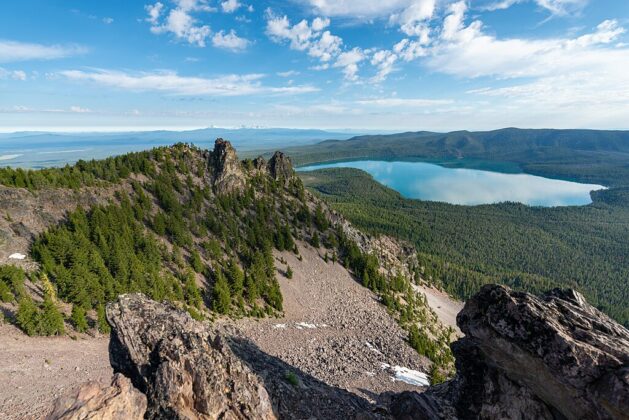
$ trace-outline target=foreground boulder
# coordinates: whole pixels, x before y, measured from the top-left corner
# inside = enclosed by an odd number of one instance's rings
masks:
[[[107,318],[112,327],[110,343],[110,361],[115,372],[119,372],[129,377],[135,386],[147,396],[148,406],[145,418],[151,419],[160,418],[183,419],[208,418],[226,418],[230,419],[247,418],[271,419],[275,417],[269,397],[259,377],[255,374],[235,356],[223,337],[213,334],[207,325],[194,320],[185,312],[168,303],[157,303],[140,294],[122,295],[117,301],[107,306]]]
[[[47,420],[71,420],[94,419],[127,420],[143,420],[147,405],[146,396],[132,386],[131,381],[121,374],[116,374],[110,387],[104,387],[96,382],[88,382],[66,396],[59,398],[55,403],[51,413],[47,416]]]
[[[581,295],[573,291],[554,290],[539,297],[511,290],[505,286],[487,285],[467,303],[456,319],[465,336],[453,344],[458,375],[447,383],[432,387],[423,393],[411,392],[377,396],[379,406],[347,391],[326,384],[261,351],[230,327],[215,327],[196,321],[170,303],[157,303],[140,294],[124,295],[107,307],[107,318],[111,325],[110,360],[115,372],[125,374],[144,395],[131,387],[120,374],[109,389],[86,388],[56,404],[51,419],[114,418],[128,406],[128,418],[138,418],[146,407],[144,418],[203,419],[281,418],[420,419],[627,419],[629,411],[629,332],[586,302]]]
[[[393,408],[400,418],[414,418],[559,419],[627,419],[629,415],[629,331],[587,303],[581,294],[571,290],[563,291],[557,289],[538,297],[527,293],[515,292],[504,286],[488,285],[468,301],[457,317],[457,323],[466,336],[452,345],[456,358],[457,376],[452,382],[431,389],[424,395],[409,393],[393,398]],[[413,410],[422,411],[424,417],[411,415]]]

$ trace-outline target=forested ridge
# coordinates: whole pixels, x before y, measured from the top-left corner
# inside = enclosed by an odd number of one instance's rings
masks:
[[[482,132],[458,131],[448,133],[414,132],[384,135],[372,135],[360,136],[341,141],[333,140],[307,146],[286,149],[298,165],[338,160],[372,158],[381,159],[403,159],[416,158],[441,160],[445,166],[459,166],[470,160],[482,160],[496,164],[509,163],[525,172],[538,175],[582,182],[601,184],[612,187],[629,186],[629,131],[578,130],[526,129],[507,128]]]
[[[29,272],[10,266],[0,267],[0,300],[16,308],[14,322],[29,335],[63,335],[66,322],[78,333],[95,327],[106,333],[109,327],[104,317],[104,305],[123,293],[142,292],[154,299],[174,301],[197,319],[212,318],[218,315],[263,317],[282,314],[283,300],[276,274],[278,270],[291,278],[293,269],[274,257],[273,249],[300,254],[295,241],[303,241],[319,249],[326,262],[345,265],[364,286],[372,290],[409,334],[410,345],[433,361],[432,380],[439,383],[452,373],[453,361],[449,346],[452,330],[441,327],[426,301],[412,291],[411,282],[419,280],[419,276],[406,277],[400,272],[389,275],[382,270],[377,256],[364,253],[338,226],[333,226],[324,204],[307,192],[287,160],[280,154],[267,163],[260,159],[239,161],[229,143],[217,140],[215,151],[209,152],[183,143],[99,161],[79,162],[76,166],[38,171],[2,170],[2,182],[10,186],[32,190],[62,188],[80,189],[88,185],[114,189],[109,203],[71,210],[61,223],[51,226],[34,240],[30,252],[32,259],[39,263],[39,270]],[[35,299],[25,286],[27,279],[42,291],[43,300]],[[61,303],[72,305],[71,315],[63,315],[58,308]],[[413,275],[419,267],[409,267]]]
[[[460,206],[433,202],[405,199],[396,192],[380,184],[367,174],[359,170],[342,168],[321,170],[300,174],[306,186],[320,194],[355,225],[363,230],[378,234],[388,234],[414,242],[424,269],[424,276],[464,300],[477,291],[482,283],[497,282],[533,292],[541,292],[554,287],[573,287],[584,292],[590,301],[623,324],[629,325],[629,219],[628,195],[626,189],[621,188],[597,192],[594,203],[588,206],[547,208],[533,207],[515,203],[475,206]]]

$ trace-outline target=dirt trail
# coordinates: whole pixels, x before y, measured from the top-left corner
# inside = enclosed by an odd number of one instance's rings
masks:
[[[106,383],[111,379],[112,371],[108,358],[108,337],[94,338],[81,338],[74,340],[68,337],[28,337],[12,325],[2,324],[0,328],[0,419],[38,419],[46,415],[56,397],[84,382],[94,380]]]

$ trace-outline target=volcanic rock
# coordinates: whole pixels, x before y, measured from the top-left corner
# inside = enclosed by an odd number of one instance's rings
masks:
[[[49,420],[72,420],[95,419],[126,420],[143,420],[147,405],[146,396],[132,386],[131,381],[121,374],[115,374],[111,386],[103,387],[98,382],[88,382],[72,393],[57,400],[51,412],[45,419]]]
[[[259,377],[255,374],[234,355],[224,337],[214,334],[207,325],[192,319],[187,312],[178,309],[170,303],[157,303],[140,294],[121,295],[117,301],[107,306],[107,318],[112,327],[110,343],[110,361],[115,372],[120,372],[129,377],[135,386],[148,396],[148,406],[145,418],[150,419],[164,418],[179,419],[212,418],[227,418],[231,419],[248,418],[271,419],[275,417],[269,397]]]

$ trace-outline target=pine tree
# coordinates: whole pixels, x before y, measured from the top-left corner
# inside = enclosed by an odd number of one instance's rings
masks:
[[[78,305],[73,305],[72,309],[71,318],[72,323],[76,331],[80,333],[83,333],[87,331],[89,327],[86,317],[86,312],[84,308]]]
[[[230,308],[231,304],[231,298],[230,289],[228,284],[225,278],[220,270],[216,273],[216,280],[214,285],[213,292],[212,309],[217,312],[221,314],[225,314],[229,313]]]
[[[37,328],[39,312],[37,307],[30,297],[24,295],[20,300],[16,316],[16,320],[17,324],[27,335],[32,336],[37,334]]]
[[[287,264],[286,275],[286,276],[288,279],[292,279],[293,277],[293,271],[289,264],[288,266]]]
[[[104,305],[100,304],[97,308],[97,323],[99,331],[103,334],[108,334],[111,332],[111,328],[109,324],[106,319],[106,316],[105,309]]]
[[[204,268],[203,263],[199,254],[197,250],[196,249],[191,251],[191,264],[195,272],[200,273],[202,272]]]
[[[64,324],[64,320],[63,316],[50,296],[46,296],[42,308],[39,318],[38,334],[43,335],[63,335],[65,331]]]
[[[232,294],[235,297],[242,297],[244,285],[244,274],[238,265],[235,259],[231,259],[228,267],[227,274],[229,281]]]

